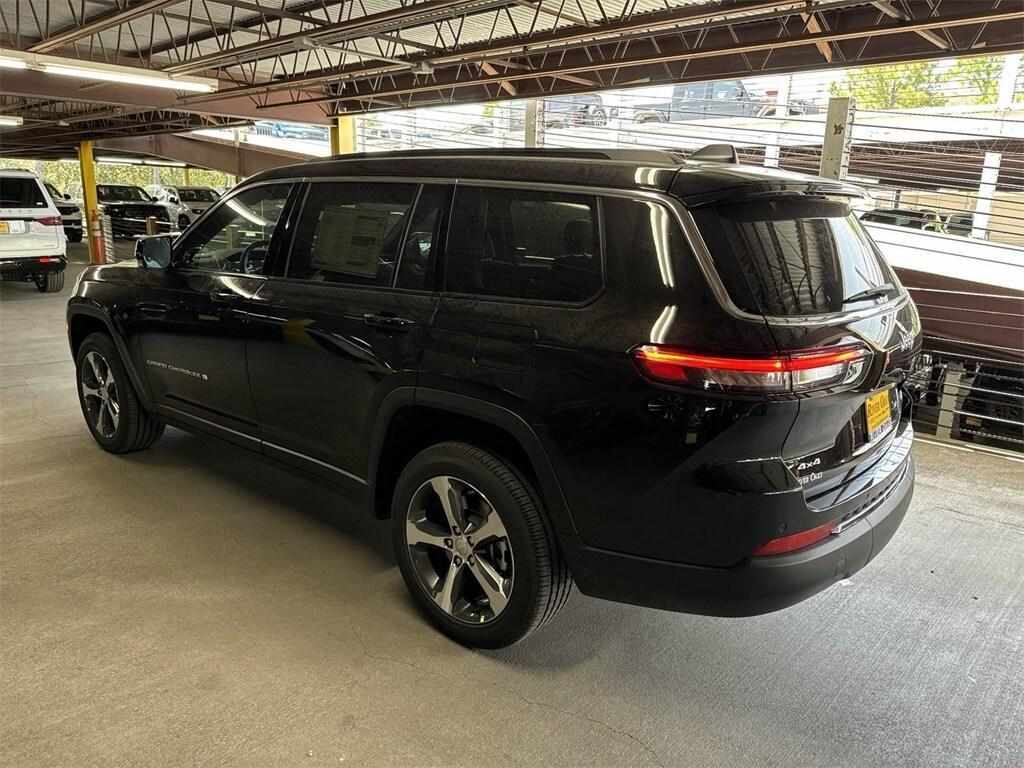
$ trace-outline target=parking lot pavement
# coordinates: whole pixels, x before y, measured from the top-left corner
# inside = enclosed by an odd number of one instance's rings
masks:
[[[860,574],[793,608],[763,617],[728,620],[672,614],[607,603],[575,595],[557,620],[512,650],[484,653],[465,650],[432,631],[413,609],[391,556],[387,526],[343,506],[332,493],[248,452],[171,429],[151,451],[120,457],[105,454],[90,439],[78,408],[62,316],[72,274],[63,295],[39,294],[32,285],[0,285],[0,723],[0,763],[11,766],[316,766],[365,765],[1021,766],[1024,760],[1024,463],[984,453],[918,442],[918,487],[908,519],[888,548]]]

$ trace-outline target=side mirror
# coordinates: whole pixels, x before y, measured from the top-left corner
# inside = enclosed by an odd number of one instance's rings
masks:
[[[179,202],[178,198],[174,196],[170,196],[167,201],[173,204],[178,204]]]
[[[171,265],[171,237],[167,235],[154,235],[141,238],[136,241],[135,252],[136,259],[141,267],[149,269],[165,269]]]

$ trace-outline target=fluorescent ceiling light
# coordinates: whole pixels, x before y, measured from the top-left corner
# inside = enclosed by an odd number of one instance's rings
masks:
[[[201,82],[196,79],[174,79],[156,74],[134,71],[130,68],[117,68],[124,71],[115,71],[105,68],[101,69],[93,67],[71,66],[60,64],[42,63],[41,68],[45,73],[106,81],[205,93],[210,93],[216,90],[215,81],[206,80]]]
[[[185,167],[186,163],[168,160],[154,160],[135,157],[109,156],[96,158],[96,163],[107,164],[117,164],[142,165],[164,167]]]
[[[182,91],[209,93],[216,91],[219,85],[217,79],[186,76],[175,77],[162,72],[63,57],[0,49],[0,66],[41,71],[45,73],[91,80],[139,85]]]
[[[0,126],[19,126],[23,124],[23,119],[19,117],[0,115]]]

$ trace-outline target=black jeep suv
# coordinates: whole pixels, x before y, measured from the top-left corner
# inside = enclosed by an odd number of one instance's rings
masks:
[[[325,479],[382,518],[390,518],[399,568],[419,607],[444,632],[466,645],[497,648],[519,640],[559,611],[574,581],[585,594],[665,609],[724,616],[752,615],[789,606],[858,571],[885,546],[905,515],[912,493],[911,430],[904,381],[920,345],[920,323],[912,302],[849,208],[859,191],[840,182],[736,165],[733,152],[712,149],[689,158],[663,151],[463,151],[353,155],[263,172],[235,188],[173,242],[165,235],[139,241],[138,264],[88,268],[68,305],[68,326],[83,413],[98,444],[115,454],[148,447],[168,425],[211,433]]]

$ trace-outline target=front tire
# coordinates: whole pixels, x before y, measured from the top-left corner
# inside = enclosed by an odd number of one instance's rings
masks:
[[[447,442],[425,449],[410,461],[397,481],[392,503],[392,538],[400,571],[419,609],[443,633],[465,646],[493,649],[517,643],[552,618],[565,604],[573,584],[539,499],[529,480],[507,461],[467,443]]]
[[[61,291],[64,286],[64,270],[57,272],[49,272],[37,275],[34,279],[37,288],[40,292],[49,293],[56,293]]]
[[[95,440],[103,449],[117,455],[149,448],[163,433],[164,425],[145,411],[142,407],[113,340],[104,333],[92,333],[84,340],[75,356],[79,399],[87,425]]]

